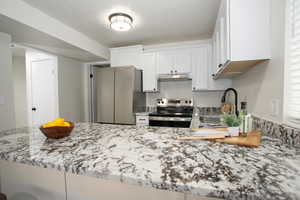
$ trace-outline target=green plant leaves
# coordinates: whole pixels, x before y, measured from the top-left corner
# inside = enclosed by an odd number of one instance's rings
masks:
[[[243,120],[235,115],[224,114],[222,117],[222,119],[223,123],[229,127],[236,127],[240,126],[240,125],[242,121]]]

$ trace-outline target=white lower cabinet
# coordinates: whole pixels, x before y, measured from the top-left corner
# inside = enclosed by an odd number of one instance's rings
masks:
[[[219,199],[216,198],[204,197],[193,195],[186,195],[186,196],[185,200],[222,200],[218,198]]]
[[[97,200],[101,199],[106,200],[184,200],[184,194],[182,193],[171,192],[162,190],[158,190],[153,188],[148,187],[136,186],[122,183],[115,181],[104,180],[72,174],[67,174],[67,186],[68,200]]]
[[[215,200],[214,198],[210,198],[163,190],[160,190],[149,187],[138,186],[115,181],[107,180],[68,173],[60,172],[56,170],[48,169],[3,161],[0,161],[1,192],[7,195],[8,200],[97,200],[101,199],[106,200],[181,200]]]
[[[59,171],[30,166],[26,165],[7,162],[5,161],[0,161],[1,183],[1,192],[7,195],[8,200],[66,200],[65,186],[64,173]]]
[[[149,114],[147,113],[136,113],[136,125],[139,126],[148,126],[149,124]]]

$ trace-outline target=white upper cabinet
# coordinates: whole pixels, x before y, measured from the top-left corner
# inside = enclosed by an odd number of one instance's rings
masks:
[[[146,92],[158,92],[157,69],[157,61],[156,56],[157,58],[157,53],[153,52],[149,53],[143,53],[142,56],[142,61],[143,79],[143,91]]]
[[[192,80],[192,91],[204,91],[223,90],[229,87],[231,87],[232,81],[229,79],[214,80],[212,75],[217,70],[217,66],[221,61],[224,54],[219,51],[214,51],[211,49],[221,49],[216,47],[221,47],[220,30],[217,35],[216,31],[212,40],[206,40],[199,42],[169,46],[152,47],[152,48],[139,46],[115,48],[111,49],[111,66],[116,67],[132,65],[139,69],[143,70],[143,92],[159,92],[158,81],[159,74],[173,74],[188,73]]]
[[[175,73],[190,73],[191,71],[191,53],[190,49],[179,49],[174,51],[174,69]]]
[[[213,37],[213,49],[215,57],[214,58],[215,78],[221,78],[234,76],[242,73],[259,63],[271,58],[270,41],[270,0],[222,0],[221,3]]]
[[[191,54],[192,78],[192,90],[195,91],[205,91],[224,90],[232,86],[232,80],[228,79],[226,79],[214,80],[212,76],[211,75],[214,71],[215,69],[213,63],[213,59],[215,56],[213,53],[212,49],[212,45],[215,45],[214,44],[208,43],[200,46],[191,50]]]
[[[218,34],[219,46],[219,62],[220,64],[224,64],[230,60],[230,50],[229,45],[230,47],[229,40],[229,25],[228,8],[228,3],[226,3],[226,0],[221,4],[221,5],[219,13],[219,17],[217,22],[218,30],[219,36]]]
[[[190,49],[174,49],[170,50],[158,51],[158,74],[163,74],[182,73],[190,73],[191,71],[191,53]]]
[[[142,62],[142,58],[141,58],[143,50],[143,46],[142,45],[138,45],[136,46],[132,46],[116,48],[111,48],[110,50],[111,56],[110,54],[111,67],[131,66],[135,66],[137,69],[141,69]]]
[[[210,66],[209,57],[209,49],[207,45],[204,45],[206,46],[195,48],[194,47],[191,51],[192,59],[191,63],[192,67],[192,89],[193,91],[206,90],[208,89],[208,70]]]
[[[174,67],[173,69],[174,60],[174,56],[172,51],[160,51],[157,56],[158,58],[158,64],[157,69],[158,74],[167,74],[174,73]]]

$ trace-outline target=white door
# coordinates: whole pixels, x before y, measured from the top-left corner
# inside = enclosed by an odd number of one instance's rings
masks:
[[[175,73],[190,73],[191,71],[191,53],[189,49],[181,49],[179,50],[175,50],[174,53],[174,67]]]
[[[146,92],[157,92],[158,90],[157,86],[157,82],[156,63],[156,53],[144,53],[142,56],[143,60],[142,64],[143,72],[143,91]]]
[[[47,60],[31,61],[31,86],[32,108],[32,126],[39,126],[44,123],[52,120],[58,117],[58,112],[57,87],[56,70],[55,59],[45,59]]]

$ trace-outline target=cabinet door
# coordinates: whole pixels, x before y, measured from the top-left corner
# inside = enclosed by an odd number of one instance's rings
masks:
[[[216,28],[215,35],[216,39],[215,37],[216,42],[215,53],[216,65],[214,67],[214,73],[216,73],[221,66],[222,63],[221,58],[221,47],[220,32],[219,19],[218,19]]]
[[[156,53],[144,53],[142,56],[142,60],[143,78],[143,91],[146,92],[154,92],[158,91],[157,84],[157,79],[156,60]]]
[[[149,187],[145,187],[133,185],[116,181],[106,180],[84,176],[67,173],[66,176],[67,183],[68,199],[73,200],[142,200],[184,200],[184,194],[182,193],[172,192],[164,190],[160,190]]]
[[[179,50],[174,50],[174,56],[173,54],[174,63],[173,68],[174,66],[174,72],[177,73],[190,73],[191,71],[191,51],[188,49],[181,49]]]
[[[218,63],[218,60],[216,59],[218,52],[217,45],[217,41],[216,36],[214,33],[212,47],[211,45],[207,45],[205,53],[202,55],[206,55],[203,59],[203,60],[207,59],[207,67],[206,76],[207,84],[206,89],[209,90],[213,91],[216,90],[224,90],[232,86],[232,80],[228,79],[222,79],[214,80],[212,74],[214,74],[216,71],[216,63]],[[204,83],[200,83],[198,81],[198,84],[201,84],[202,88],[201,86],[200,89],[195,89],[198,90],[202,90],[206,87],[203,87]]]
[[[232,87],[232,80],[230,79],[222,79],[214,80],[212,74],[216,73],[215,68],[211,63],[213,63],[213,56],[214,58],[213,52],[212,50],[208,50],[208,61],[211,64],[208,64],[208,90],[213,90],[211,91],[218,90],[224,90],[230,87]]]
[[[1,180],[1,188],[3,193],[7,195],[8,199],[22,200],[26,199],[49,200],[59,200],[66,199],[65,182],[64,173],[59,171],[26,165],[14,163],[3,161],[0,162]]]
[[[205,47],[195,48],[191,50],[192,64],[192,89],[193,91],[202,90],[207,90],[208,88],[208,79],[209,73],[208,75],[209,62],[209,58],[208,51],[209,51],[208,47],[204,46]]]
[[[173,51],[160,51],[162,52],[158,52],[158,74],[167,74],[174,73],[174,72],[173,63],[174,65],[173,59],[173,55],[174,55]]]
[[[218,68],[218,64],[217,51],[218,51],[217,46],[217,32],[215,31],[213,35],[212,42],[212,46],[213,50],[212,55],[212,63],[211,63],[212,65],[210,70],[208,71],[212,74],[210,74],[211,76],[216,72]]]
[[[220,62],[223,66],[230,58],[230,55],[229,57],[230,52],[229,47],[230,49],[229,36],[229,14],[228,9],[229,3],[228,5],[228,0],[224,0],[221,4],[219,14],[219,22],[220,40]]]

